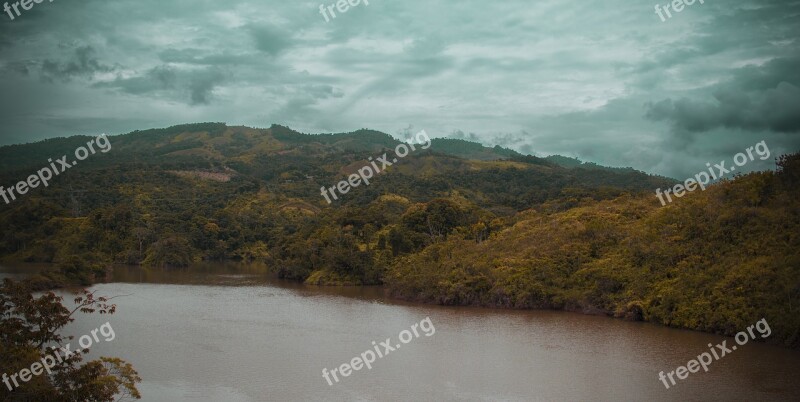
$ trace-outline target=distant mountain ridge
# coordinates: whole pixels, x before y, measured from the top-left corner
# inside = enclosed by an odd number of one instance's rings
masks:
[[[260,152],[269,151],[280,152],[291,148],[306,147],[308,151],[321,153],[355,151],[375,152],[394,148],[401,141],[388,134],[373,130],[362,129],[347,133],[323,134],[305,134],[280,125],[273,125],[267,129],[259,129],[240,126],[229,126],[224,123],[207,122],[176,125],[170,127],[135,131],[110,137],[117,163],[134,161],[138,162],[175,161],[201,156],[212,158],[240,157],[255,150]],[[545,166],[577,167],[595,169],[640,172],[632,168],[613,168],[558,155],[541,158],[498,146],[491,147],[467,140],[448,138],[433,138],[431,150],[438,153],[470,160],[485,161],[509,160]],[[0,170],[9,171],[39,166],[48,158],[59,157],[86,143],[91,136],[79,136],[53,138],[33,143],[2,146],[0,150]],[[89,163],[102,164],[89,159]]]

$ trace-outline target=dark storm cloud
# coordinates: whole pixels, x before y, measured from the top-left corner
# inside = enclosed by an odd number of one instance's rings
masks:
[[[213,90],[216,86],[222,83],[224,79],[224,75],[220,71],[213,69],[207,69],[194,74],[190,78],[189,83],[189,87],[191,94],[191,104],[208,104]]]
[[[174,69],[168,66],[162,65],[154,68],[141,75],[127,78],[118,78],[112,81],[96,83],[96,87],[114,88],[130,94],[145,94],[159,91],[175,89],[177,81],[177,75]]]
[[[341,98],[345,95],[340,90],[329,85],[303,85],[297,87],[293,92],[277,114],[286,119],[298,118],[309,114],[320,113],[320,111],[317,107],[321,100],[333,98]]]
[[[797,146],[798,65],[793,55],[800,55],[800,1],[756,0],[707,1],[687,9],[663,24],[653,11],[653,4],[623,0],[460,1],[430,0],[379,2],[353,8],[327,23],[318,12],[319,3],[242,0],[219,1],[199,0],[82,1],[44,3],[17,20],[0,22],[0,93],[15,94],[0,99],[0,144],[98,130],[111,133],[197,121],[219,121],[256,126],[281,123],[304,132],[344,132],[366,127],[402,136],[407,128],[424,129],[433,137],[453,136],[539,155],[557,153],[615,166],[631,166],[651,172],[676,176],[710,160],[726,158],[732,148],[766,139],[776,149],[790,150]]]
[[[697,23],[697,28],[684,35],[683,40],[660,44],[642,62],[632,65],[634,72],[641,73],[652,71],[663,72],[672,67],[684,65],[697,60],[708,59],[726,52],[738,50],[748,57],[776,57],[776,47],[772,43],[798,37],[800,30],[797,20],[800,16],[800,2],[793,0],[768,0],[751,3],[732,1],[718,4],[712,14],[712,18]],[[661,38],[650,38],[657,40]]]
[[[731,80],[705,88],[699,92],[711,93],[713,99],[695,99],[684,97],[677,100],[667,99],[648,105],[646,117],[655,121],[669,121],[675,132],[680,135],[698,134],[719,128],[723,128],[756,131],[767,130],[783,133],[800,133],[800,57],[772,59],[763,66],[748,66],[735,71]]]
[[[140,95],[149,94],[153,96],[165,96],[187,102],[193,105],[209,103],[214,89],[225,81],[225,75],[218,69],[214,67],[190,70],[183,70],[164,65],[152,68],[140,75],[127,78],[118,78],[112,81],[96,83],[95,87],[115,89],[130,94]]]
[[[96,58],[95,49],[91,46],[82,46],[76,48],[68,58],[62,60],[46,59],[42,61],[40,69],[42,78],[48,81],[53,81],[57,80],[64,81],[68,81],[77,77],[90,78],[97,73],[113,71],[114,67],[102,63]]]
[[[41,60],[27,59],[14,60],[6,62],[2,69],[6,72],[26,76],[36,74],[43,80],[50,83],[60,82],[66,83],[76,78],[92,79],[96,74],[111,72],[120,67],[106,64],[100,61],[96,55],[96,51],[91,45],[79,46],[73,46],[62,43],[58,45],[56,52],[64,55],[61,59],[48,57]]]
[[[328,85],[306,85],[301,88],[306,94],[314,98],[319,99],[336,98],[340,98],[344,96],[342,91],[332,86]]]

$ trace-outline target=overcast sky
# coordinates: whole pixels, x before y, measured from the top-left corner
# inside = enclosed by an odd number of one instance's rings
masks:
[[[626,166],[682,179],[765,139],[773,154],[800,150],[800,1],[756,0],[709,0],[689,6],[663,23],[654,11],[655,0],[525,0],[482,1],[464,0],[370,0],[327,22],[319,12],[320,2],[257,0],[56,0],[37,4],[13,20],[0,13],[0,121],[0,144],[31,142],[54,136],[112,134],[192,122],[216,121],[259,127],[281,124],[306,133],[345,132],[368,127],[400,137],[406,132],[424,129],[433,136],[472,139],[488,145],[500,145],[536,155],[560,154],[611,166]],[[772,160],[749,166],[759,169],[773,167]]]

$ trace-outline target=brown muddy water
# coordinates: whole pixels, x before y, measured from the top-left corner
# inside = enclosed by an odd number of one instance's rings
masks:
[[[734,343],[732,338],[567,312],[494,310],[409,304],[386,298],[380,288],[322,288],[278,280],[261,267],[232,264],[202,264],[186,269],[146,269],[135,267],[116,267],[113,282],[92,287],[101,295],[127,295],[115,299],[118,313],[112,316],[80,316],[66,331],[79,336],[109,320],[116,335],[113,341],[95,344],[89,357],[118,356],[132,363],[144,380],[139,387],[145,401],[678,401],[777,401],[800,400],[800,352],[751,342],[711,364],[707,373],[701,370],[667,389],[657,376],[660,371],[670,372],[709,349],[706,344]],[[329,385],[322,374],[350,361],[390,337],[393,351],[372,363]],[[400,333],[428,317],[436,331],[430,336],[420,333],[398,349]],[[0,267],[0,276],[23,277],[37,268],[33,266]]]

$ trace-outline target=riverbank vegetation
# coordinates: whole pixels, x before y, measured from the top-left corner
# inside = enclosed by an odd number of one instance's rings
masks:
[[[116,401],[141,398],[136,385],[141,379],[131,365],[118,358],[105,357],[81,364],[88,349],[79,349],[77,340],[61,334],[61,330],[73,320],[76,313],[114,314],[116,306],[109,303],[110,298],[96,296],[85,290],[74,299],[75,305],[70,310],[62,304],[63,299],[50,292],[33,297],[33,290],[25,283],[5,279],[0,286],[0,371],[3,375],[4,384],[0,386],[0,401]],[[63,346],[71,343],[74,347]]]
[[[399,142],[387,135],[367,130],[342,135],[304,135],[279,126],[264,130],[208,123],[110,137],[115,151],[99,156],[21,203],[0,208],[0,254],[7,260],[56,263],[61,267],[57,279],[81,282],[101,277],[112,264],[140,264],[153,267],[184,266],[203,260],[260,261],[285,278],[320,285],[386,285],[396,297],[432,303],[517,308],[545,308],[575,310],[731,335],[763,317],[776,329],[773,339],[793,347],[800,346],[800,280],[798,188],[798,154],[781,158],[777,172],[751,173],[687,195],[662,208],[652,190],[669,186],[675,181],[628,169],[607,168],[562,157],[540,158],[458,140],[434,140],[430,149],[409,156],[328,207],[318,190],[337,182]],[[0,148],[0,164],[14,164],[0,179],[11,183],[55,148],[56,139],[37,144]],[[64,150],[75,139],[61,139]]]
[[[731,336],[756,320],[765,318],[774,325],[776,338],[786,345],[796,347],[800,344],[800,206],[797,201],[800,175],[800,157],[794,155],[780,160],[778,172],[755,173],[713,186],[705,192],[691,193],[669,207],[661,207],[650,198],[625,196],[601,202],[590,201],[566,210],[556,203],[546,203],[518,215],[511,226],[496,233],[485,241],[457,236],[430,245],[420,252],[407,255],[390,267],[385,279],[395,296],[413,300],[452,305],[476,305],[496,307],[566,309],[654,322],[674,327],[694,329]]]

